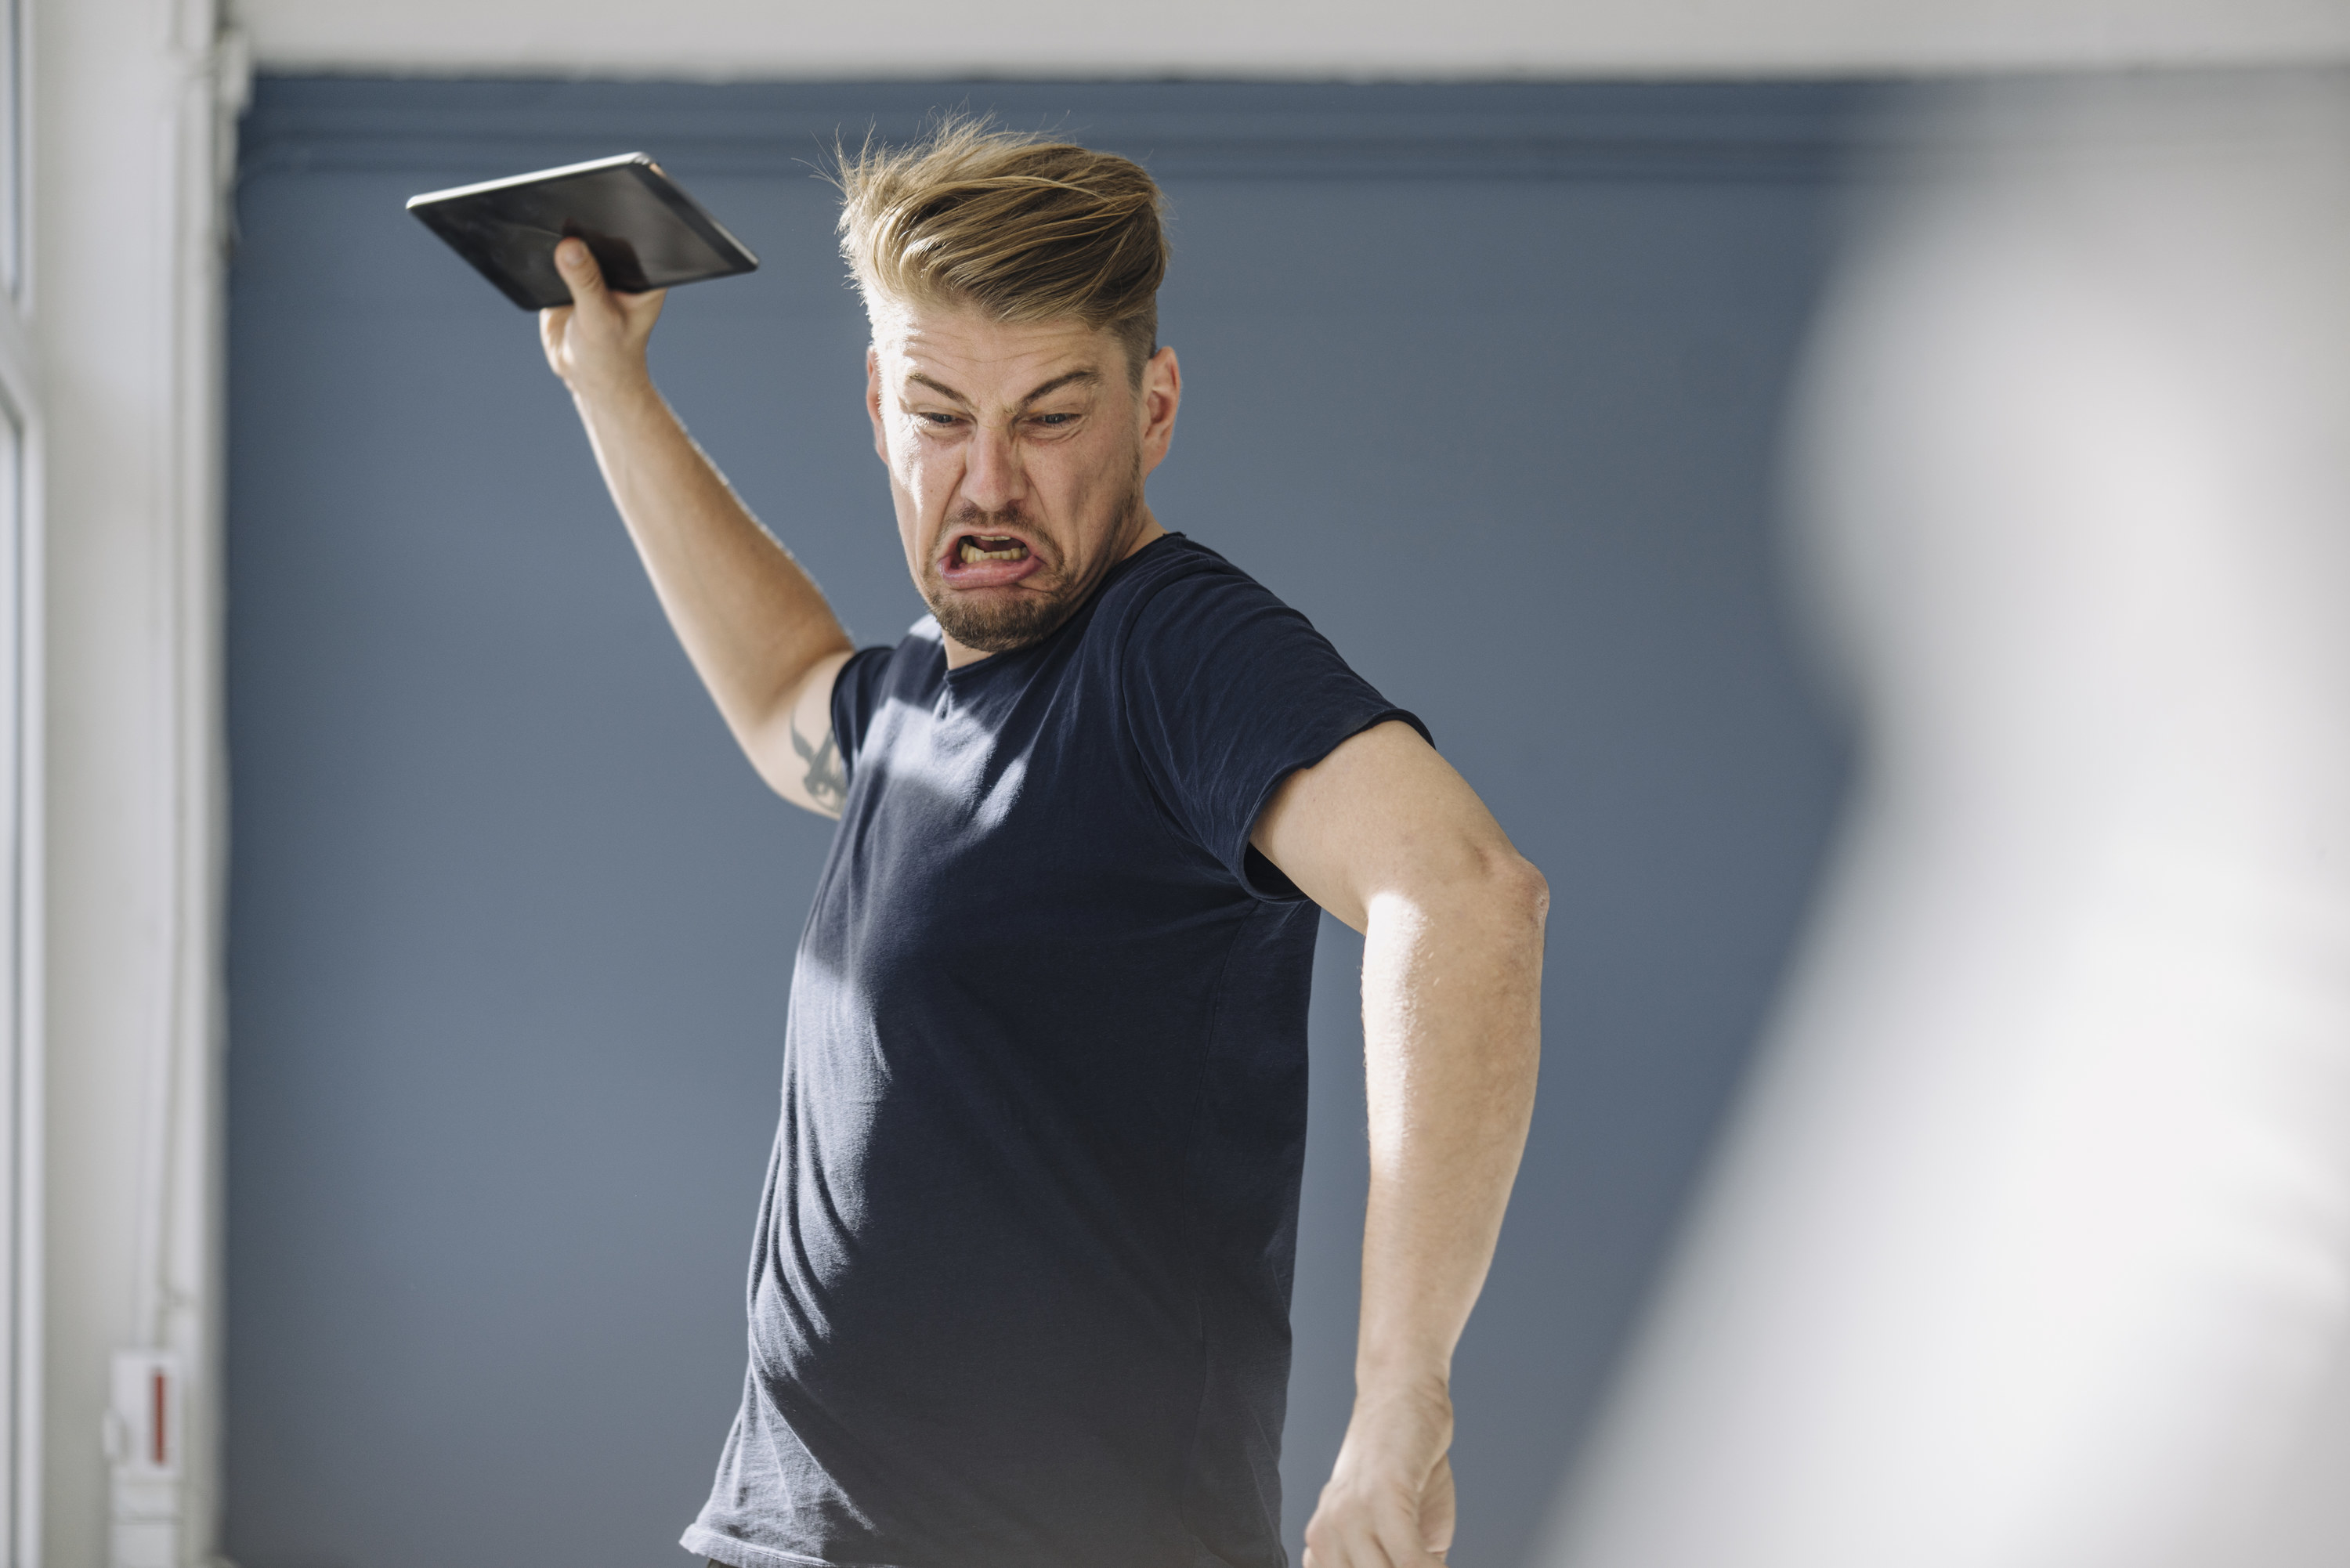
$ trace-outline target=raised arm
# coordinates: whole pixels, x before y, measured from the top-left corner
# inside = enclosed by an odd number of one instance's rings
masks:
[[[789,801],[827,815],[839,815],[846,790],[830,722],[830,692],[851,643],[816,585],[752,515],[654,389],[647,368],[645,348],[665,295],[610,292],[585,244],[567,238],[557,246],[556,262],[573,294],[574,305],[541,312],[541,335],[550,366],[571,390],[604,477],[673,628],[740,745],[765,781]]]
[[[1362,982],[1371,1171],[1365,1233],[1356,1403],[1337,1462],[1306,1532],[1305,1568],[1419,1568],[1441,1563],[1454,1531],[1450,1375],[1452,1353],[1487,1272],[1529,1125],[1539,1052],[1539,992],[1547,888],[1539,872],[1518,855],[1469,785],[1409,726],[1396,721],[1357,735],[1285,783],[1258,822],[1252,842],[1315,902],[1367,936]]]

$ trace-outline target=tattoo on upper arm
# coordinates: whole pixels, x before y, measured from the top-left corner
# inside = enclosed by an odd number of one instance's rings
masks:
[[[802,784],[814,805],[837,817],[845,806],[846,781],[832,727],[827,723],[819,743],[812,744],[802,735],[795,713],[789,722],[790,738],[795,753],[808,764]]]

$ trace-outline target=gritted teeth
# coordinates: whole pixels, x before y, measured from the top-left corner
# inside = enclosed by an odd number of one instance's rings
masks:
[[[990,560],[1010,561],[1025,558],[1028,554],[1026,546],[1018,540],[1003,536],[963,535],[958,543],[958,558],[962,564],[969,565]]]

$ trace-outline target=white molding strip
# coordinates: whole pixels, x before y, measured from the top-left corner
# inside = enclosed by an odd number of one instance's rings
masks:
[[[31,209],[32,32],[29,0],[0,0],[7,80],[1,90],[0,198],[8,207],[0,216],[0,404],[12,430],[13,450],[5,477],[7,525],[0,540],[5,647],[0,657],[8,689],[0,694],[9,732],[0,740],[0,765],[10,771],[5,785],[5,882],[7,950],[0,958],[5,986],[5,1127],[0,1129],[7,1208],[0,1227],[7,1241],[5,1361],[0,1367],[5,1385],[5,1533],[0,1536],[0,1559],[11,1568],[36,1568],[42,1562],[44,1241],[45,1237],[44,824],[44,421],[35,348],[25,323],[34,295],[27,218]]]
[[[903,10],[779,0],[405,0],[400,5],[354,5],[346,0],[241,0],[237,13],[265,69],[289,73],[551,74],[657,78],[1219,78],[1312,79],[1530,79],[1609,77],[1883,76],[2005,70],[2308,63],[2350,59],[2350,5],[2339,0],[1205,0],[1172,5]]]

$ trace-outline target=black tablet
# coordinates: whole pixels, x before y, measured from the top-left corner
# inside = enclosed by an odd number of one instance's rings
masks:
[[[552,261],[554,246],[564,236],[577,235],[588,244],[610,286],[622,292],[638,292],[750,272],[758,265],[756,257],[643,153],[629,154],[414,196],[405,205],[413,213],[522,308],[535,310],[570,303],[570,294]]]

